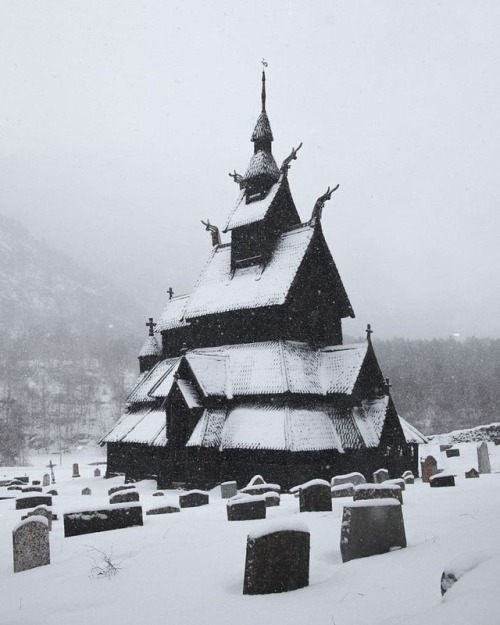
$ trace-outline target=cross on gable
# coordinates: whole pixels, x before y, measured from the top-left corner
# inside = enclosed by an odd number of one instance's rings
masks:
[[[370,341],[371,341],[371,334],[373,334],[373,330],[371,328],[371,324],[367,324],[366,332],[367,336],[367,340]]]
[[[148,322],[145,324],[148,328],[149,326],[149,336],[154,336],[154,326],[155,328],[157,324],[153,322],[153,318],[149,318],[149,322]]]
[[[169,287],[168,291],[167,292],[169,296],[169,299],[173,299],[172,298],[174,294],[174,292],[172,288],[172,287]]]

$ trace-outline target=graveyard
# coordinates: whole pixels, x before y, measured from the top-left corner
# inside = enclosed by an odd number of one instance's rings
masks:
[[[436,443],[420,447],[420,457],[434,456],[443,475],[454,475],[455,486],[433,488],[419,477],[404,484],[403,505],[386,495],[399,488],[396,484],[363,484],[358,473],[333,479],[331,506],[323,504],[324,479],[303,485],[302,491],[277,493],[275,483],[266,504],[265,487],[257,477],[246,491],[235,496],[233,483],[207,491],[158,490],[154,480],[124,485],[124,477],[105,478],[100,452],[84,451],[53,468],[55,483],[47,478],[49,457],[37,456],[28,467],[0,468],[0,483],[5,484],[17,476],[23,480],[16,489],[0,486],[0,553],[2,588],[2,623],[13,625],[40,623],[83,625],[92,622],[131,624],[139,622],[191,625],[200,622],[225,624],[281,623],[300,624],[312,619],[319,625],[369,623],[375,625],[415,624],[474,623],[497,625],[499,621],[500,537],[498,530],[500,511],[500,447],[488,444],[491,473],[478,473],[477,443],[464,443],[452,446],[459,452],[450,454]],[[345,530],[345,515],[358,514],[358,525],[382,507],[403,518],[405,535],[398,543],[395,530],[386,531],[390,539],[386,552],[364,557],[350,553],[343,559],[340,534]],[[261,592],[259,584],[266,582],[266,558],[253,564],[253,582],[244,569],[248,541],[255,559],[259,554],[258,536],[281,530],[293,534],[293,541],[260,548],[292,570],[295,556],[303,554],[288,592]],[[37,564],[13,557],[13,529],[23,529],[30,518],[36,520],[35,548],[44,536],[48,537]],[[17,503],[33,496],[36,506],[41,495],[52,504],[18,509]],[[385,499],[365,499],[365,494],[380,491]],[[43,492],[31,490],[33,481],[41,481]],[[444,572],[447,591],[442,597],[441,578]],[[48,509],[52,511],[50,532],[45,517]],[[26,534],[21,544],[26,559]],[[346,489],[345,478],[355,482]],[[109,503],[121,493],[116,504]]]

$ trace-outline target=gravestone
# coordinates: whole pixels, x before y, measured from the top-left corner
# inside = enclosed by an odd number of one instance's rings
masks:
[[[160,496],[164,496],[164,493],[161,491],[157,491],[153,493],[152,496],[156,497]]]
[[[204,491],[198,490],[192,490],[179,495],[179,504],[181,508],[185,508],[196,507],[205,505],[209,504],[209,493]]]
[[[222,483],[220,487],[221,489],[221,499],[229,499],[237,494],[237,485],[236,481],[228,481]]]
[[[392,484],[397,485],[401,488],[402,491],[405,491],[406,481],[402,478],[395,478],[397,479],[392,479],[388,480],[387,479],[384,485],[388,484]]]
[[[27,516],[42,516],[46,518],[48,523],[48,528],[50,532],[52,528],[52,524],[53,516],[52,512],[46,505],[42,505],[37,507],[32,511],[28,512]]]
[[[332,511],[332,501],[330,484],[325,480],[316,479],[301,485],[299,492],[299,502],[300,512],[307,512],[328,511]]]
[[[50,564],[49,528],[47,519],[43,516],[31,516],[31,517],[19,523],[13,530],[13,565],[15,573]]]
[[[41,485],[41,481],[39,480],[33,480],[32,482],[32,486],[40,487],[39,486]]]
[[[261,482],[259,481],[253,484],[250,484],[243,488],[240,492],[244,494],[255,495],[261,495],[267,492],[275,492],[279,494],[281,491],[280,485],[276,484]],[[261,476],[257,476],[257,478],[262,479]]]
[[[161,506],[149,509],[146,513],[146,515],[153,515],[168,514],[173,513],[180,512],[180,508],[176,506]]]
[[[390,478],[389,473],[386,469],[379,469],[373,473],[373,481],[375,484],[379,484],[387,480]]]
[[[435,475],[430,478],[430,487],[455,487],[455,482],[454,475],[441,473]]]
[[[119,491],[114,493],[110,498],[110,504],[118,504],[134,502],[138,502],[140,499],[139,492],[136,490],[126,490],[124,491]]]
[[[459,457],[460,455],[460,450],[457,448],[452,448],[454,447],[450,448],[445,451],[446,455],[448,458],[453,457]]]
[[[478,478],[480,477],[480,473],[474,468],[470,468],[472,469],[466,472],[465,473],[465,478],[469,479],[472,478]]]
[[[437,473],[437,461],[433,456],[430,455],[425,458],[425,461],[421,461],[421,472],[422,482],[428,483],[431,477]]]
[[[15,485],[13,486],[8,486],[7,489],[8,491],[13,490],[17,490],[22,492],[23,488],[23,487]]]
[[[42,482],[42,486],[45,487],[49,486],[50,484],[50,475],[48,474],[44,474],[43,477]]]
[[[361,473],[357,472],[353,472],[348,474],[334,476],[331,481],[331,486],[333,487],[345,484],[350,484],[354,486],[361,484],[366,483],[366,479]]]
[[[74,463],[73,466],[73,472],[72,477],[75,478],[79,478],[80,476],[79,471],[79,467],[78,463]]]
[[[407,477],[414,477],[414,475],[412,471],[408,470],[402,474],[402,478],[405,479]]]
[[[52,506],[52,497],[47,494],[34,494],[32,495],[29,494],[20,496],[16,500],[16,510],[33,508],[40,505]]]
[[[287,592],[308,586],[309,578],[310,534],[306,527],[297,529],[291,529],[271,530],[267,533],[260,533],[248,536],[247,541],[243,594],[251,595]]]
[[[1,485],[6,486],[17,486],[26,487],[24,486],[28,483],[27,482],[23,482],[19,480],[15,479],[13,480],[7,480]]]
[[[140,504],[129,504],[125,506],[102,507],[104,508],[72,513],[66,513],[63,515],[64,523],[64,531],[65,537],[70,537],[90,533],[120,529],[136,526],[143,526],[143,521],[142,508]]]
[[[280,506],[280,494],[272,491],[263,494],[266,503],[266,507],[271,507]]]
[[[13,479],[19,482],[23,482],[21,483],[28,484],[29,482],[29,477],[27,476],[19,476],[21,477],[16,477]]]
[[[94,473],[94,477],[101,477],[101,472],[99,468],[95,468]]]
[[[488,446],[486,442],[483,442],[477,446],[478,469],[480,474],[487,474],[491,473],[491,467],[489,455]]]
[[[247,485],[247,487],[252,487],[252,486],[265,484],[265,482],[264,478],[260,475],[256,475],[251,478],[251,479]]]
[[[408,485],[413,485],[415,482],[415,478],[412,476],[406,476],[404,479],[405,484]]]
[[[82,489],[81,494],[84,495],[88,496],[92,495],[92,491],[89,487],[85,487],[87,488]]]
[[[48,495],[57,496],[58,494],[57,490],[52,489],[52,490],[47,491],[47,493]]]
[[[243,495],[240,494],[228,500],[226,507],[228,521],[237,521],[263,519],[266,518],[266,501],[263,496]]]
[[[40,493],[44,491],[43,490],[41,486],[28,486],[26,487],[22,487],[22,491],[23,493],[38,492]]]
[[[440,452],[444,452],[452,448],[452,445],[448,444],[442,444],[439,446]]]
[[[135,485],[118,485],[120,486],[115,486],[110,488],[108,491],[108,495],[110,496],[119,491],[124,490],[131,490],[136,489]]]
[[[331,497],[333,498],[352,497],[353,495],[354,488],[353,484],[341,484],[331,487]]]
[[[354,501],[362,500],[394,498],[401,504],[403,504],[403,498],[401,489],[398,485],[392,484],[364,484],[354,487],[353,498]]]
[[[348,506],[344,506],[341,528],[340,548],[343,562],[347,562],[351,560],[389,552],[396,548],[406,548],[406,540],[402,511],[402,506],[394,499],[381,499],[376,501],[370,500],[354,502]]]

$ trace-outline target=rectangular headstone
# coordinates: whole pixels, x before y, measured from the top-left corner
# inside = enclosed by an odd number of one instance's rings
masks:
[[[351,484],[342,484],[331,487],[331,498],[353,497],[354,486]]]
[[[45,474],[43,475],[42,486],[45,487],[46,487],[50,485],[50,476],[49,474]]]
[[[153,515],[168,514],[173,513],[180,512],[180,508],[176,506],[172,506],[166,505],[168,506],[160,506],[153,508],[149,509],[146,513],[146,515]]]
[[[95,468],[94,473],[94,477],[101,477],[101,472],[99,468]]]
[[[240,495],[228,501],[226,506],[227,512],[227,517],[228,521],[238,521],[262,519],[266,518],[266,501],[264,497],[260,496],[244,495]]]
[[[119,504],[133,502],[138,502],[140,499],[139,491],[135,490],[121,490],[114,493],[110,498],[110,504]]]
[[[302,484],[299,491],[299,500],[300,512],[332,511],[332,506],[331,487],[327,481],[318,479]]]
[[[435,488],[438,487],[455,487],[455,482],[454,475],[444,474],[436,474],[430,478],[430,486]]]
[[[52,506],[52,496],[45,494],[34,494],[32,495],[28,494],[20,496],[16,500],[16,510],[32,508],[41,505]]]
[[[73,478],[77,478],[80,477],[79,471],[79,467],[78,463],[74,463],[73,466],[73,472],[72,476]]]
[[[228,481],[222,483],[220,487],[221,489],[221,499],[229,499],[237,494],[237,485],[236,481]]]
[[[354,487],[353,498],[354,501],[374,499],[381,499],[392,498],[397,499],[400,504],[403,504],[403,498],[401,489],[398,485],[392,484],[364,484]]]
[[[126,528],[134,526],[143,526],[143,521],[142,508],[140,504],[129,504],[127,505],[108,507],[80,512],[68,513],[64,513],[64,531],[65,537],[70,537],[85,534]]]
[[[179,495],[179,504],[181,508],[185,508],[196,507],[205,505],[209,504],[209,493],[199,490],[193,490]]]
[[[120,485],[112,487],[108,490],[108,495],[110,496],[119,491],[126,490],[131,490],[136,489],[136,485]]]
[[[13,530],[13,567],[15,573],[50,564],[49,528],[47,519],[43,516],[31,516],[31,517],[19,523]]]
[[[366,483],[366,479],[361,473],[357,472],[352,472],[352,473],[334,476],[331,481],[331,486],[333,487],[345,484],[350,484],[354,486],[361,484]]]
[[[460,450],[457,448],[450,448],[445,451],[446,455],[448,458],[453,457],[459,457],[460,455]]]

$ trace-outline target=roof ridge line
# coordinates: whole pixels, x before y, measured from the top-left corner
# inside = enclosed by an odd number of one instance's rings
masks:
[[[278,346],[280,358],[280,363],[282,374],[285,379],[285,388],[283,392],[291,392],[290,386],[290,382],[286,365],[284,350],[284,342],[282,338],[278,342]]]

